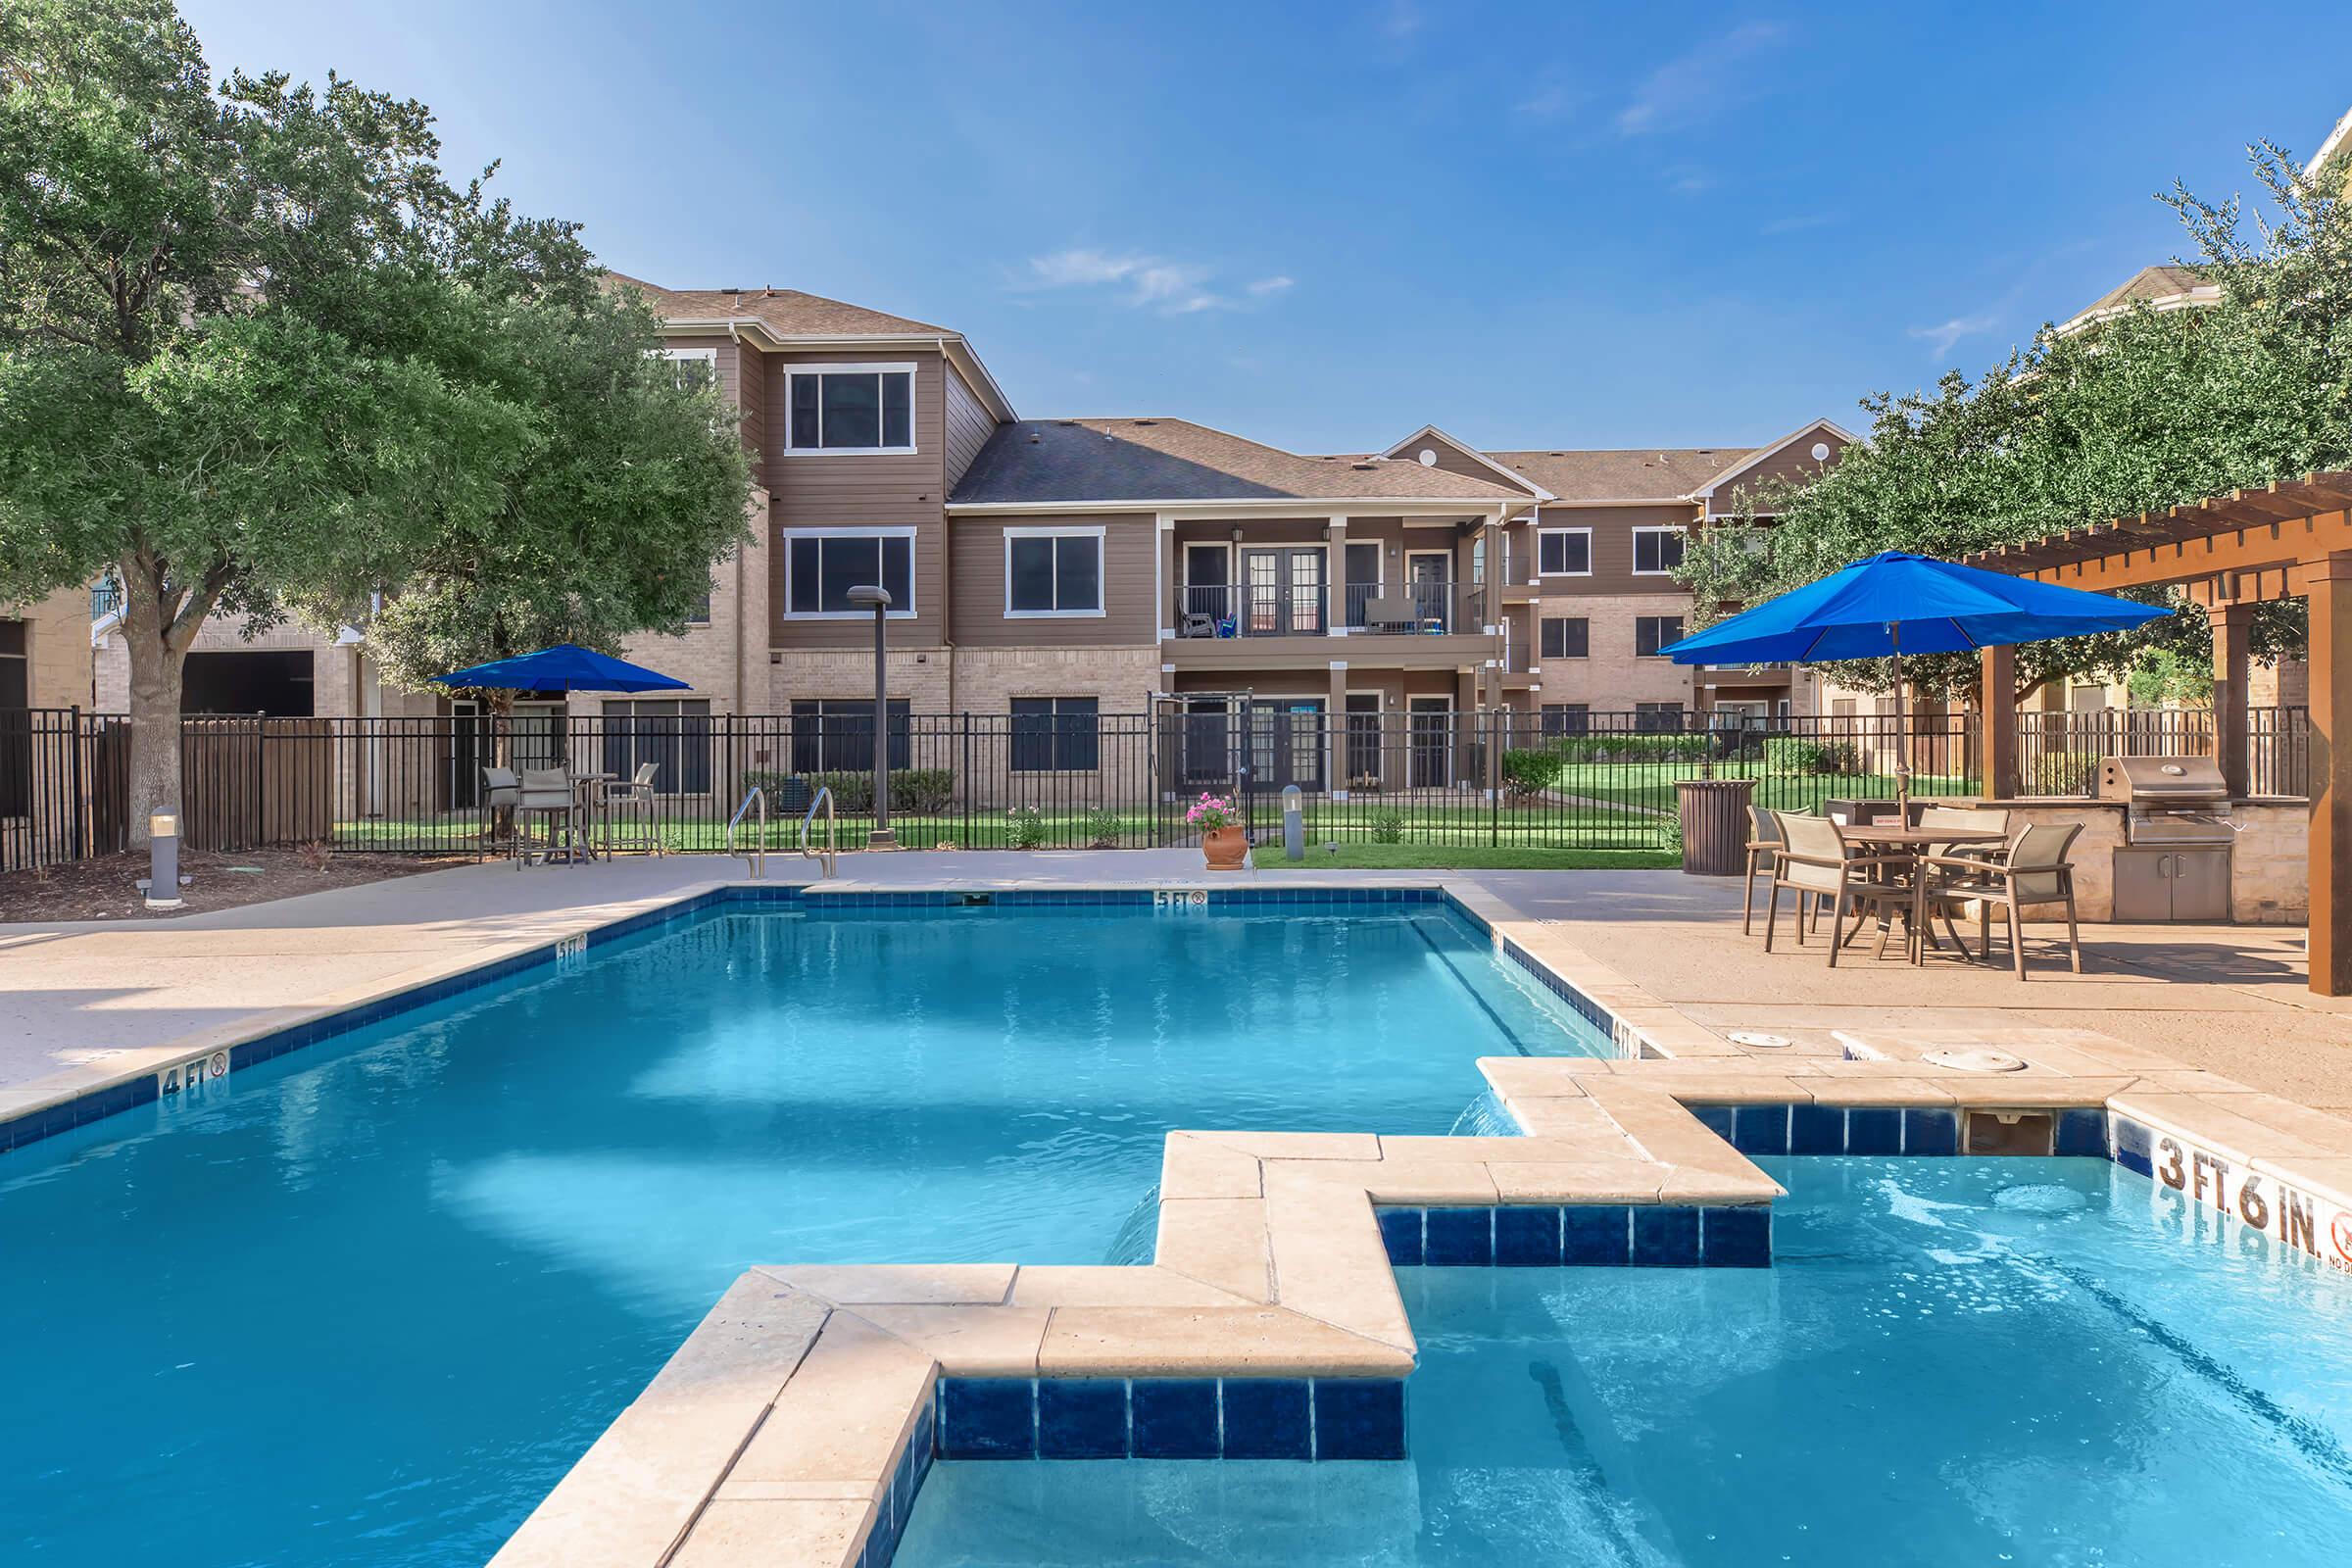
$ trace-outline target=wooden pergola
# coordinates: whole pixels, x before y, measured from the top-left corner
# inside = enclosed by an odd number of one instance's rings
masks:
[[[2298,596],[2307,600],[2311,748],[2308,966],[2310,990],[2328,996],[2352,995],[2352,472],[2329,471],[2059,533],[1971,556],[1969,564],[2094,592],[2166,584],[2181,585],[2208,612],[2213,626],[2217,758],[2233,799],[2248,791],[2247,677],[2253,606],[2265,601]],[[2014,653],[2003,648],[1983,651],[1986,770],[1994,794],[2013,794],[2017,772]]]

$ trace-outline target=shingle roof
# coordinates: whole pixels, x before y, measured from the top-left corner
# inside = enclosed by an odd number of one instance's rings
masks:
[[[2179,265],[2163,264],[2144,268],[2086,307],[2081,316],[2114,310],[2140,301],[2152,301],[2181,296],[2208,285],[2199,269]]]
[[[1023,421],[1000,426],[951,496],[951,504],[1147,501],[1414,499],[1458,500],[1475,505],[1526,501],[1526,496],[1498,482],[1459,475],[1407,461],[1298,455],[1182,419],[1143,417]]]
[[[1758,450],[1740,445],[1699,449],[1661,449],[1490,451],[1485,455],[1506,467],[1527,474],[1562,501],[1680,501],[1722,471],[1727,466]]]
[[[673,290],[616,272],[607,274],[614,283],[641,291],[661,316],[672,319],[756,318],[782,336],[845,336],[924,333],[959,336],[951,329],[800,291],[788,289]]]

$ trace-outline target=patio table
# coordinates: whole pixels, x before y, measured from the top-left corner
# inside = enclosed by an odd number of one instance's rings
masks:
[[[1841,828],[1846,841],[1896,853],[1909,852],[1915,887],[1923,873],[1917,861],[1931,847],[2001,844],[2010,838],[2006,830],[1915,826],[1890,822],[1880,824],[1854,824]],[[1925,946],[1939,946],[1929,921],[1917,920],[1920,943],[1911,946],[1915,962],[1924,962]],[[1953,940],[1964,959],[1975,960],[1954,929]],[[1883,912],[1879,916],[1881,929],[1885,930],[1888,916]],[[1910,925],[1915,917],[1906,912],[1906,925]]]
[[[583,855],[591,863],[599,858],[596,847],[599,826],[609,833],[610,815],[607,786],[615,781],[618,775],[608,771],[573,773],[571,780],[578,819],[575,858]],[[609,859],[612,858],[609,849],[603,858]]]

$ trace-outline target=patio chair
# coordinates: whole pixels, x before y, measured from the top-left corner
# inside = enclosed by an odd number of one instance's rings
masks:
[[[1981,952],[1989,960],[1992,911],[1996,906],[2004,910],[2015,974],[2022,983],[2028,976],[2022,935],[2022,915],[2024,909],[2055,904],[2064,905],[2071,971],[2082,973],[2079,929],[2069,852],[2083,824],[2078,823],[2037,823],[2027,828],[2003,858],[1952,855],[1922,857],[1923,898],[1940,913],[1954,906],[1973,902],[1978,906]]]
[[[576,863],[579,859],[578,804],[570,775],[562,768],[524,770],[520,777],[515,812],[518,836],[524,837],[523,859],[528,860],[527,833],[530,820],[535,817],[545,831],[544,849],[539,852],[542,860],[553,859],[560,842],[565,855]]]
[[[1743,885],[1743,906],[1742,935],[1752,934],[1752,899],[1754,883],[1760,869],[1769,874],[1783,844],[1773,810],[1750,803],[1748,808],[1751,823],[1749,838],[1745,846],[1745,873]]]
[[[1917,825],[1923,829],[1944,828],[1967,833],[1996,832],[2007,835],[2010,825],[2010,813],[2004,809],[1929,806],[1919,811]],[[1985,845],[1952,846],[1932,843],[1926,852],[1931,855],[1961,854],[1973,858],[1997,858],[2005,852],[2005,845]]]
[[[1218,634],[1218,623],[1215,617],[1200,610],[1188,610],[1183,614],[1179,634],[1182,638],[1215,638]]]
[[[606,851],[639,850],[659,856],[662,850],[656,823],[657,786],[661,763],[654,761],[641,762],[630,779],[607,785],[604,793],[607,814]]]
[[[485,841],[503,847],[509,855],[514,852],[516,830],[514,813],[519,800],[519,777],[514,769],[502,767],[486,766],[481,769],[483,785],[481,805],[488,817],[483,831]],[[503,812],[506,831],[499,832]]]
[[[1848,845],[1838,824],[1827,818],[1773,811],[1782,843],[1775,859],[1767,906],[1765,952],[1771,953],[1780,894],[1784,887],[1797,893],[1797,943],[1804,942],[1804,901],[1809,896],[1830,901],[1832,921],[1828,963],[1837,966],[1840,947],[1859,931],[1863,918],[1874,909],[1889,922],[1882,925],[1875,956],[1883,956],[1893,913],[1900,911],[1907,921],[1906,945],[1915,946],[1919,937],[1918,887],[1881,878],[1911,867],[1916,858],[1909,855],[1861,855]],[[1854,933],[1844,930],[1844,916],[1849,906],[1856,910]]]

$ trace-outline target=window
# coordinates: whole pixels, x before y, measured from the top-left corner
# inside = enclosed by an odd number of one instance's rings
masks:
[[[1635,619],[1637,657],[1660,657],[1662,649],[1683,639],[1683,617],[1676,615],[1663,616],[1640,616]]]
[[[1009,766],[1012,771],[1092,771],[1099,766],[1098,700],[1094,698],[1016,698],[1009,701],[1010,724]]]
[[[707,794],[710,791],[711,736],[709,700],[607,700],[603,705],[604,717],[602,770],[624,780],[632,778],[638,766],[648,762],[658,765],[653,787],[662,794]]]
[[[705,587],[696,607],[688,615],[689,624],[707,625],[711,622],[712,588],[707,578]]]
[[[691,390],[716,382],[715,348],[686,349],[671,348],[653,352],[669,363],[680,390]]]
[[[1685,530],[1675,526],[1640,527],[1633,530],[1635,574],[1665,574],[1682,564],[1687,537]]]
[[[911,580],[913,530],[786,530],[787,614],[792,617],[828,618],[865,617],[871,612],[850,603],[850,588],[878,583],[892,596],[891,617],[904,618],[915,613]]]
[[[1590,715],[1589,705],[1581,703],[1567,704],[1544,704],[1542,709],[1542,730],[1546,737],[1578,736],[1590,733]]]
[[[873,765],[873,704],[870,699],[803,700],[792,703],[792,770],[797,773],[839,772],[870,773]],[[888,742],[888,766],[895,770],[910,766],[910,721],[908,701],[894,698],[887,703]]]
[[[1092,527],[1005,529],[1005,615],[1014,617],[1100,616],[1103,614],[1102,576],[1103,528]]]
[[[1680,733],[1684,727],[1684,709],[1681,703],[1640,702],[1635,705],[1637,732],[1651,733]]]
[[[1580,528],[1541,529],[1538,534],[1539,575],[1591,575],[1591,529]]]
[[[788,371],[786,455],[825,452],[912,453],[911,409],[912,364],[800,367]]]
[[[1589,657],[1589,620],[1583,617],[1545,617],[1541,621],[1541,659],[1581,659]]]

